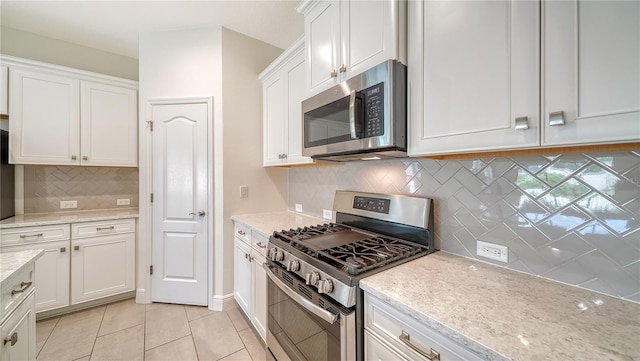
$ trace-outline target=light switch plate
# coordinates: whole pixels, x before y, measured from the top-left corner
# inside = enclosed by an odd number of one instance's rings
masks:
[[[323,218],[325,219],[332,220],[333,216],[333,214],[332,210],[324,209],[323,210]]]
[[[302,204],[295,204],[295,211],[298,212],[303,212],[303,209]]]
[[[60,201],[60,209],[72,209],[77,208],[77,200],[71,200],[67,201]]]
[[[240,198],[248,198],[248,186],[246,185],[241,185],[240,188]]]
[[[117,205],[130,205],[130,199],[117,199]]]

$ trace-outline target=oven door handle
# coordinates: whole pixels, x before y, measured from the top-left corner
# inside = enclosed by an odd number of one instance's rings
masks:
[[[307,310],[311,312],[325,321],[333,324],[339,319],[339,314],[335,314],[316,305],[309,301],[309,300],[298,294],[292,290],[272,273],[269,266],[264,262],[263,267],[270,279],[272,281],[284,292],[292,299],[296,302],[301,305]]]

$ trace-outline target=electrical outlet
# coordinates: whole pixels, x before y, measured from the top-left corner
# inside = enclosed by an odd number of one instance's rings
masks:
[[[302,204],[295,204],[295,211],[298,212],[303,212],[303,209]]]
[[[241,185],[240,188],[240,198],[248,198],[248,186],[246,185]]]
[[[130,205],[130,199],[117,199],[117,205]]]
[[[333,214],[332,210],[324,209],[323,210],[323,218],[330,220],[332,220],[333,216]]]
[[[508,262],[508,247],[504,246],[481,241],[477,241],[477,255],[483,257],[495,260],[506,263]]]
[[[70,209],[77,208],[77,201],[75,200],[71,200],[69,201],[60,201],[60,209]]]

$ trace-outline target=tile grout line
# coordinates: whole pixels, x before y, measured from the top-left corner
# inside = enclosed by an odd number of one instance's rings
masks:
[[[49,340],[49,339],[53,333],[53,332],[57,326],[61,318],[62,317],[58,317],[55,323],[55,324],[51,330],[51,331],[44,342],[37,355],[36,354],[36,359],[42,351]],[[36,337],[37,339],[37,336]]]
[[[187,319],[188,327],[189,325],[190,336],[196,355],[196,359],[200,361],[200,357],[198,353],[198,349],[195,343],[195,341],[193,337],[193,331],[191,327],[191,324],[192,320],[189,320],[188,315],[187,311],[186,313],[186,309],[183,305]],[[195,319],[199,319],[203,317],[199,317]]]

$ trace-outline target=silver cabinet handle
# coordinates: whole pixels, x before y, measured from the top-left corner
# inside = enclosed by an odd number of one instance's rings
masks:
[[[257,245],[258,247],[262,248],[266,248],[266,245],[263,245],[262,242],[258,242]]]
[[[71,160],[76,160],[77,158],[77,156],[76,155],[72,155],[71,158]]]
[[[515,130],[524,130],[529,129],[529,126],[528,117],[524,116],[526,117],[517,117],[515,120]]]
[[[60,247],[60,252],[63,253],[67,252],[66,251],[66,247],[62,247],[61,249]]]
[[[355,119],[355,110],[356,92],[355,90],[351,90],[349,101],[349,123],[351,139],[357,139]]]
[[[82,156],[82,160],[86,161],[87,159],[88,161],[88,156]]]
[[[551,112],[549,115],[549,125],[552,126],[560,126],[565,125],[564,111],[558,111],[556,112]]]
[[[332,69],[331,73],[330,71],[330,76],[333,78],[337,77],[338,74],[335,69]]]
[[[74,248],[74,250],[78,251],[80,248],[78,245],[75,245]]]
[[[429,354],[424,351],[420,349],[411,343],[410,336],[406,331],[402,330],[402,332],[400,336],[399,337],[400,341],[401,341],[411,349],[413,350],[424,357],[429,360],[440,360],[440,356],[439,352],[436,351],[431,348]]]
[[[4,339],[3,345],[5,345],[10,342],[10,346],[14,346],[18,341],[18,334],[19,333],[15,332],[14,333]]]
[[[206,212],[201,210],[202,211],[200,211],[196,213],[192,212],[188,214],[190,215],[197,215],[201,217],[205,216]]]
[[[15,294],[22,293],[28,289],[32,284],[34,282],[21,282],[20,285],[21,288],[17,290],[12,290],[11,292],[11,296],[14,296]]]
[[[43,233],[38,233],[36,234],[26,234],[20,235],[20,238],[23,239],[29,237],[42,237],[43,235]]]
[[[96,231],[108,230],[112,230],[116,228],[114,226],[110,226],[108,227],[96,227]]]
[[[342,64],[339,69],[340,73],[345,73],[346,71],[346,66],[343,64]]]
[[[237,232],[237,233],[244,236],[246,233],[244,231],[240,230]]]

